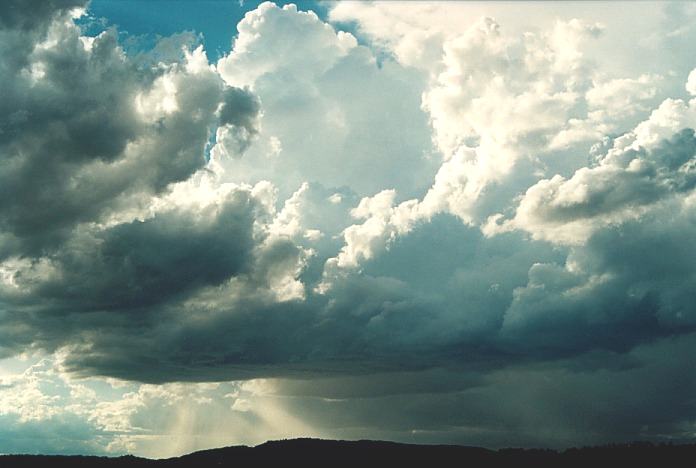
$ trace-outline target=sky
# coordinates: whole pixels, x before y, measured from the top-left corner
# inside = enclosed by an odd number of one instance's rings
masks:
[[[696,248],[696,4],[687,2],[301,2],[297,4],[222,1],[8,0],[0,3],[0,404],[0,453],[93,454],[168,457],[206,448],[300,437],[557,448],[628,441],[693,442],[696,435]]]

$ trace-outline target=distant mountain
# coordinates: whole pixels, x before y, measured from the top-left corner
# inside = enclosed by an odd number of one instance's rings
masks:
[[[445,445],[417,445],[378,441],[341,441],[310,439],[271,441],[255,447],[237,446],[200,451],[174,458],[155,460],[131,456],[113,457],[74,456],[14,455],[0,456],[0,468],[29,467],[95,467],[151,467],[194,468],[215,467],[245,468],[254,467],[343,467],[360,468],[376,466],[381,467],[437,467],[478,468],[495,467],[572,468],[625,467],[696,468],[696,445],[656,445],[649,443],[637,443],[565,450],[561,452],[536,449],[512,449],[492,450],[476,447]]]

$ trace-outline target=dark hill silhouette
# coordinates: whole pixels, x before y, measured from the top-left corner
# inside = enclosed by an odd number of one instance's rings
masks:
[[[256,447],[236,446],[201,451],[174,458],[154,460],[132,456],[112,457],[77,456],[13,455],[0,456],[0,468],[27,467],[95,467],[125,467],[129,468],[150,467],[195,468],[214,467],[246,468],[251,467],[347,467],[358,468],[375,466],[394,467],[456,467],[460,468],[513,467],[545,468],[652,467],[669,468],[696,467],[696,445],[656,445],[649,443],[638,443],[569,449],[561,452],[551,450],[529,449],[513,449],[491,450],[485,448],[449,445],[416,445],[377,441],[340,441],[313,439],[296,439],[267,442]]]

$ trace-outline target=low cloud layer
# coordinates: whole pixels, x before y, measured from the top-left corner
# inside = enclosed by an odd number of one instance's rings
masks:
[[[10,440],[24,441],[22,434],[48,434],[38,451],[166,454],[234,442],[256,443],[271,437],[308,435],[490,445],[566,445],[636,439],[691,440],[696,419],[690,358],[694,349],[696,262],[691,244],[696,235],[696,104],[693,66],[680,53],[662,70],[634,63],[609,65],[596,44],[615,43],[605,54],[623,58],[622,44],[613,41],[614,16],[562,10],[553,21],[540,13],[529,25],[474,14],[475,5],[330,4],[328,18],[267,2],[245,15],[229,52],[212,64],[195,33],[164,38],[152,49],[125,52],[122,33],[112,27],[91,38],[75,21],[89,8],[78,2],[40,2],[34,10],[22,2],[0,6],[0,81],[6,84],[0,104],[0,355],[10,364],[0,384],[0,417]],[[670,41],[679,52],[682,42],[646,13],[646,54]],[[181,436],[181,444],[157,452],[156,443],[172,434],[147,425],[150,417]],[[206,426],[191,436],[171,414],[188,406],[188,424]],[[647,5],[675,22],[672,5]],[[31,446],[9,441],[0,451],[32,451]],[[220,414],[232,417],[245,431],[228,431]],[[448,12],[467,21],[436,23]],[[696,36],[684,18],[684,37]]]

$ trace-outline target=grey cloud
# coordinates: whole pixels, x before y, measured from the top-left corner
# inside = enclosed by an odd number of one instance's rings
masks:
[[[220,212],[195,223],[191,222],[191,213],[165,213],[148,220],[121,224],[96,235],[95,239],[75,239],[77,245],[65,247],[55,259],[61,266],[62,275],[59,282],[43,285],[36,294],[49,299],[63,299],[87,309],[97,310],[142,307],[149,307],[205,285],[215,285],[244,270],[249,260],[254,243],[252,237],[253,203],[245,193],[237,193]],[[94,245],[88,247],[90,240]]]
[[[30,317],[5,321],[18,347],[34,340],[53,346],[67,340],[73,344],[65,364],[76,373],[108,375],[145,381],[245,379],[254,377],[309,376],[373,373],[388,370],[414,371],[438,365],[476,376],[515,363],[553,361],[600,349],[624,354],[642,343],[693,330],[687,297],[693,281],[688,275],[679,280],[680,268],[687,269],[690,257],[676,247],[652,258],[643,257],[641,268],[632,264],[643,250],[657,251],[651,243],[685,245],[672,237],[655,239],[651,231],[657,220],[646,220],[644,224],[597,235],[583,250],[572,248],[569,257],[543,243],[532,244],[513,232],[490,240],[450,216],[437,217],[394,244],[390,251],[366,265],[363,274],[346,277],[325,296],[307,291],[307,299],[279,302],[266,296],[268,270],[280,264],[291,269],[299,257],[296,245],[281,239],[262,246],[251,239],[252,216],[246,202],[233,203],[213,223],[186,227],[187,215],[170,216],[118,226],[102,234],[98,250],[75,258],[64,258],[63,282],[42,284],[38,291],[52,310],[32,311]],[[672,263],[674,271],[648,283],[649,276]],[[243,282],[243,288],[225,284],[230,276]],[[663,223],[665,237],[680,229]],[[564,262],[578,265],[570,272]],[[444,248],[449,258],[441,257]]]
[[[223,137],[218,143],[225,147],[225,151],[229,154],[231,149],[232,154],[242,154],[247,150],[259,132],[260,102],[249,90],[232,87],[228,87],[222,95],[222,103],[218,111],[221,127],[216,136]]]
[[[0,8],[0,26],[2,27],[23,30],[37,29],[41,27],[45,27],[53,18],[57,14],[68,11],[73,8],[86,6],[87,0],[30,0],[26,1],[18,0],[7,0]]]
[[[515,297],[507,311],[502,331],[505,340],[510,339],[518,346],[546,354],[551,349],[573,351],[595,347],[624,351],[642,342],[665,336],[691,332],[694,328],[694,309],[689,293],[696,285],[692,266],[695,259],[689,242],[695,235],[693,210],[675,201],[636,220],[632,220],[600,230],[590,238],[585,246],[572,248],[565,265],[539,264],[530,269],[529,284],[515,291]]]
[[[145,220],[119,224],[105,230],[75,234],[57,253],[16,273],[13,279],[24,288],[20,294],[6,296],[2,333],[5,348],[20,347],[32,343],[50,349],[72,342],[83,346],[109,349],[132,367],[143,350],[164,346],[159,351],[163,355],[172,353],[177,346],[189,346],[184,336],[182,342],[168,343],[167,330],[184,324],[195,326],[196,316],[190,324],[181,303],[202,288],[215,288],[232,277],[248,275],[256,281],[263,280],[263,255],[257,254],[253,226],[259,206],[247,191],[238,190],[231,193],[220,206],[210,206],[195,212],[181,209],[165,211]],[[276,253],[272,260],[280,263],[287,254],[294,258],[295,251]],[[175,309],[182,317],[167,315],[170,308]],[[191,353],[195,358],[206,350],[196,353],[195,346]],[[124,343],[139,343],[124,350]],[[145,368],[132,371],[137,374]],[[40,269],[45,265],[49,272]]]
[[[412,236],[397,242],[386,256],[379,258],[360,275],[346,277],[326,295],[313,293],[309,282],[306,299],[281,302],[266,297],[268,270],[283,265],[292,270],[299,252],[293,243],[281,239],[256,245],[242,271],[233,269],[233,258],[226,258],[240,240],[232,226],[212,232],[220,227],[212,224],[206,238],[218,244],[214,259],[192,246],[183,227],[166,230],[166,235],[174,235],[171,255],[156,250],[157,270],[147,263],[154,245],[168,245],[154,226],[172,227],[153,218],[151,226],[140,224],[121,226],[108,233],[96,254],[87,252],[82,258],[87,263],[66,271],[65,282],[42,287],[65,302],[66,289],[71,286],[76,305],[84,308],[82,315],[65,316],[61,326],[44,316],[45,324],[33,323],[39,329],[52,323],[43,333],[72,328],[73,343],[78,343],[66,362],[76,373],[94,373],[152,382],[175,380],[211,380],[291,375],[308,376],[374,373],[381,370],[414,370],[440,365],[479,372],[514,358],[496,344],[496,337],[514,288],[526,285],[528,268],[540,258],[552,261],[563,258],[540,243],[535,250],[521,251],[522,237],[514,233],[487,246],[482,235],[476,229],[464,226],[451,216],[442,216],[417,228]],[[224,265],[219,278],[234,276],[246,286],[228,284],[209,289],[219,283],[190,273],[208,264],[215,275],[217,265]],[[128,251],[116,253],[106,266],[95,260],[114,250],[110,238],[118,233],[128,235],[117,237],[119,244],[127,239]],[[90,302],[112,298],[128,317],[97,312],[108,305]],[[434,269],[443,247],[450,248],[450,258],[439,271]],[[444,244],[432,243],[440,236]],[[133,232],[148,235],[133,238]]]
[[[535,237],[559,243],[578,243],[598,229],[633,218],[663,200],[689,193],[696,185],[696,173],[693,169],[696,153],[696,140],[693,129],[685,128],[669,138],[661,141],[653,148],[625,148],[611,149],[597,164],[579,169],[568,179],[558,176],[540,181],[528,189],[521,200],[512,224],[531,233]]]
[[[64,19],[72,8],[86,6],[86,0],[30,0],[26,1],[18,0],[8,0],[0,5],[0,50],[3,55],[3,60],[0,64],[0,76],[3,80],[5,86],[12,86],[9,76],[27,64],[29,55],[34,47],[35,43],[45,37],[49,27],[56,18]],[[11,97],[11,93],[3,93],[6,100]]]
[[[300,382],[279,382],[273,393],[284,399],[292,415],[300,416],[314,427],[336,438],[382,438],[421,443],[462,443],[492,447],[533,446],[561,448],[594,444],[629,442],[637,438],[659,442],[687,442],[691,440],[691,426],[696,413],[691,396],[696,382],[693,367],[689,365],[694,334],[675,338],[667,338],[638,347],[626,354],[603,352],[596,356],[581,355],[572,359],[537,365],[514,365],[488,373],[481,378],[467,380],[459,373],[425,371],[395,376],[390,385],[380,376],[368,379],[357,377],[351,382],[344,380]],[[604,366],[578,369],[576,364],[588,359],[602,362]],[[432,383],[432,393],[421,386],[424,379]],[[631,359],[628,366],[619,363]]]
[[[152,52],[161,62],[148,61],[143,54],[133,58],[124,53],[113,29],[86,40],[66,15],[73,4],[44,1],[32,12],[14,2],[2,4],[9,11],[3,18],[0,45],[9,53],[0,70],[4,84],[0,123],[0,260],[21,263],[23,267],[12,274],[22,290],[3,291],[0,307],[4,352],[12,354],[31,344],[53,350],[80,335],[98,329],[127,334],[156,319],[159,304],[186,297],[193,290],[216,285],[246,270],[255,245],[251,230],[258,209],[247,191],[235,191],[216,213],[171,210],[141,221],[118,221],[123,211],[137,213],[148,206],[153,196],[169,192],[172,183],[186,180],[206,165],[205,148],[216,125],[237,125],[250,135],[256,134],[259,101],[248,91],[228,87],[214,71],[195,63],[206,58],[191,49],[189,35],[182,35],[165,42],[180,53],[164,56],[159,48]],[[167,108],[156,107],[174,89]],[[135,309],[143,315],[133,321]],[[215,111],[222,106],[221,118]]]
[[[0,257],[21,254],[36,255],[65,241],[76,224],[99,220],[103,215],[138,196],[161,192],[171,183],[186,179],[205,164],[204,150],[217,119],[215,113],[217,106],[235,92],[241,94],[226,106],[225,119],[237,119],[249,133],[254,133],[254,120],[259,110],[254,97],[244,91],[231,89],[213,72],[188,73],[183,62],[169,64],[169,72],[155,66],[145,67],[126,56],[118,43],[116,31],[107,31],[94,38],[90,47],[85,46],[78,29],[60,15],[60,10],[42,21],[54,45],[47,47],[21,49],[13,54],[22,55],[22,60],[10,61],[0,72],[7,86],[0,108],[0,149],[2,157],[0,180]],[[135,100],[145,93],[153,92],[167,72],[180,90],[176,94],[178,110],[150,123],[138,111]],[[26,41],[33,47],[46,37],[38,34]],[[2,29],[2,34],[18,34],[15,29]]]
[[[566,205],[569,213],[562,215],[560,219],[588,218],[629,206],[638,206],[652,203],[671,193],[682,193],[692,190],[696,183],[696,175],[686,167],[681,171],[696,155],[696,140],[693,129],[687,128],[660,143],[656,148],[649,150],[641,149],[627,151],[616,166],[618,170],[605,179],[598,176],[609,167],[598,166],[595,170],[590,169],[590,192],[582,203]],[[638,162],[644,163],[636,170],[627,170],[629,165]],[[598,184],[597,190],[591,184]]]
[[[220,124],[227,124],[242,127],[251,134],[256,134],[258,125],[256,119],[260,111],[260,103],[256,97],[250,91],[238,88],[228,87],[223,96],[223,103],[219,112]]]
[[[568,180],[559,177],[539,183],[528,190],[518,209],[516,223],[536,236],[558,242],[575,244],[564,263],[539,263],[530,268],[528,285],[515,289],[513,299],[505,314],[500,336],[505,347],[541,355],[571,353],[594,348],[607,349],[624,352],[643,342],[670,335],[692,332],[694,323],[694,312],[688,292],[694,289],[693,255],[688,245],[695,234],[693,204],[689,201],[694,187],[693,164],[696,148],[693,129],[687,128],[649,148],[611,149],[595,166],[579,170]]]
[[[38,237],[46,238],[77,221],[90,219],[97,213],[101,203],[107,202],[114,193],[107,189],[99,193],[82,193],[70,187],[71,178],[81,166],[94,160],[108,163],[118,156],[128,141],[137,135],[136,119],[129,107],[133,92],[129,70],[118,57],[113,35],[106,35],[94,41],[94,53],[88,61],[77,37],[68,38],[60,49],[43,53],[48,80],[33,86],[14,79],[16,93],[10,97],[4,128],[3,163],[1,178],[0,226],[7,232],[32,240]],[[82,89],[95,89],[95,94],[84,93]],[[87,199],[81,199],[83,195],[98,195]]]

